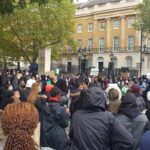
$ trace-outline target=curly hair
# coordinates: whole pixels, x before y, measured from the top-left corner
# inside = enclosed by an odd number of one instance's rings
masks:
[[[39,89],[40,84],[39,83],[35,83],[33,84],[28,97],[27,98],[27,102],[32,103],[30,104],[35,104],[35,100],[36,101],[38,97]]]
[[[1,121],[2,127],[5,136],[6,135],[7,137],[6,142],[4,148],[4,150],[38,150],[38,147],[36,143],[31,136],[33,135],[34,131],[37,126],[39,119],[38,113],[34,105],[27,103],[21,102],[19,103],[13,103],[9,105],[7,105],[5,109],[2,113]]]

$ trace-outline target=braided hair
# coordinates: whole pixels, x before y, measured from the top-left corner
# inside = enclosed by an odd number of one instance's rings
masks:
[[[2,122],[2,128],[5,136],[6,135],[7,137],[6,142],[4,148],[4,150],[38,150],[38,147],[34,140],[33,140],[31,136],[33,135],[34,131],[37,126],[39,118],[38,113],[35,107],[32,105],[28,103],[24,103],[23,102],[19,103],[14,103],[6,106],[5,110],[2,113],[1,124]]]

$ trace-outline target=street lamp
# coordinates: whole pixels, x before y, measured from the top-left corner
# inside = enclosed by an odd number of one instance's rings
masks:
[[[111,61],[109,64],[108,71],[109,76],[110,75],[113,80],[114,77],[114,62],[113,61],[115,57],[112,51],[109,56]]]
[[[79,66],[79,74],[83,74],[84,73],[85,75],[86,70],[87,60],[86,62],[87,50],[85,47],[84,49],[80,48],[78,50]]]
[[[82,52],[80,47],[78,50],[79,65],[79,74],[81,74],[81,62]]]
[[[144,25],[142,21],[140,25],[141,35],[140,48],[140,76],[142,73],[142,53],[143,39],[143,25]]]

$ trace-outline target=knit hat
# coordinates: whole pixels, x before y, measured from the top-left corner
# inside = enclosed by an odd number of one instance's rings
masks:
[[[131,86],[131,92],[135,93],[139,93],[141,90],[139,86],[139,85],[134,84],[134,85]]]
[[[123,97],[122,101],[122,105],[126,106],[129,105],[132,107],[137,107],[136,100],[136,98],[134,94],[132,93],[128,93]]]
[[[27,80],[26,86],[27,88],[31,88],[34,82],[35,84],[36,82],[36,80],[32,79],[28,79],[30,80]]]

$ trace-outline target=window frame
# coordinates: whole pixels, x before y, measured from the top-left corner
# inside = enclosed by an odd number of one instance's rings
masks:
[[[119,19],[115,19],[113,23],[113,29],[119,29],[120,27],[120,23]],[[115,22],[118,22],[118,26],[116,28]]]
[[[106,23],[104,22],[106,21],[100,21],[99,24],[99,30],[103,30],[101,31],[105,30]],[[100,27],[105,27],[103,28]],[[105,25],[102,25],[103,24]]]
[[[133,35],[128,35],[128,43],[127,42],[128,46],[127,44],[128,47],[128,51],[133,51],[135,46],[135,36]],[[133,37],[133,42],[130,41],[132,40],[129,40],[130,37]]]
[[[105,41],[104,37],[100,37],[99,42],[99,48],[101,52],[104,51],[105,45]],[[103,39],[103,44],[101,46],[101,42]]]
[[[118,51],[119,47],[119,36],[114,36],[113,39],[113,51]],[[118,47],[114,46],[116,45],[115,42],[115,38],[118,39]]]
[[[88,32],[93,32],[94,30],[94,24],[92,23],[88,23]],[[92,30],[90,30],[90,25],[92,25]]]
[[[77,25],[77,33],[82,33],[83,27],[82,24],[79,24]],[[81,27],[79,28],[79,27]],[[81,28],[81,29],[80,28]],[[79,29],[80,29],[80,30]]]

